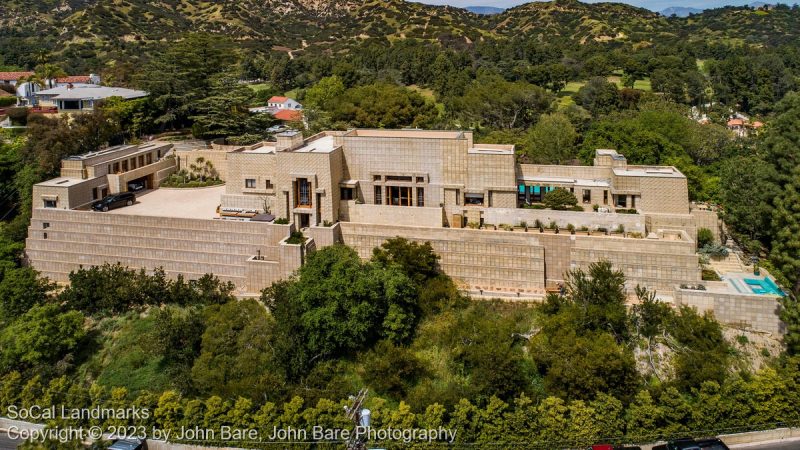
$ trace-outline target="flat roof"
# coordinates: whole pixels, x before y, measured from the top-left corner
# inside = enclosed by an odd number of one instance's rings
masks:
[[[88,180],[78,178],[58,177],[35,184],[38,186],[55,187],[67,187],[75,185]]]
[[[468,153],[473,154],[485,154],[489,155],[493,154],[498,155],[513,155],[515,147],[513,144],[508,145],[502,144],[475,144],[472,148],[468,149]]]
[[[276,146],[274,142],[268,143],[264,142],[258,146],[254,148],[246,149],[242,150],[242,153],[255,153],[268,154],[275,153],[276,149]]]
[[[91,85],[71,86],[67,85],[39,91],[35,93],[38,96],[52,96],[53,99],[64,100],[98,100],[113,97],[121,97],[125,99],[130,99],[144,97],[149,94],[144,91],[134,90],[125,88]]]
[[[618,176],[656,177],[669,178],[684,178],[684,175],[676,169],[670,166],[661,166],[657,167],[639,167],[617,168],[613,168],[614,174]]]
[[[118,153],[120,154],[124,153],[128,154],[137,152],[150,150],[161,147],[172,145],[173,144],[161,141],[153,141],[145,144],[135,145],[120,145],[104,148],[97,151],[76,155],[69,156],[63,159],[65,160],[72,161],[84,161],[103,156],[111,156]]]
[[[564,177],[546,176],[524,176],[518,179],[524,182],[556,183],[569,184],[574,184],[580,186],[610,187],[610,181],[603,179],[585,179]]]
[[[331,153],[336,147],[334,136],[321,136],[319,138],[305,142],[304,145],[291,151],[294,153]]]
[[[430,130],[412,129],[401,129],[397,130],[381,129],[354,129],[345,134],[346,137],[374,137],[397,138],[418,138],[441,139],[461,139],[465,136],[463,131]]]
[[[111,214],[149,216],[200,219],[212,219],[217,217],[216,208],[220,205],[221,195],[225,193],[225,185],[206,188],[172,189],[161,188],[149,191],[140,195],[138,194],[134,205],[111,210],[101,214]]]

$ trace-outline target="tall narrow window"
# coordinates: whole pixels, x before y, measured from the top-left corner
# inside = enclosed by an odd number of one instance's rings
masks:
[[[417,191],[417,206],[420,207],[424,207],[425,205],[425,197],[424,188],[418,186]]]
[[[617,195],[616,198],[616,207],[625,208],[627,207],[627,195]]]
[[[297,187],[296,196],[296,206],[303,207],[311,207],[311,186],[310,182],[306,179],[298,179],[296,183]]]
[[[374,204],[378,205],[382,204],[382,190],[381,186],[375,186],[374,189]]]
[[[608,191],[606,190],[604,190],[603,197],[603,204],[607,205],[608,203]]]
[[[585,189],[583,191],[583,203],[591,203],[591,190]]]

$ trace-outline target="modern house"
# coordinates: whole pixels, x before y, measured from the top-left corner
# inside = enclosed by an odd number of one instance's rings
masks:
[[[713,310],[721,321],[744,323],[772,332],[780,332],[780,322],[775,314],[777,297],[746,289],[749,282],[713,284],[707,291],[692,288],[703,283],[695,241],[698,228],[710,228],[719,239],[720,223],[715,212],[689,203],[686,177],[673,166],[634,166],[614,150],[597,150],[593,166],[573,166],[517,164],[513,145],[479,144],[468,131],[378,130],[356,129],[324,132],[307,138],[295,130],[278,134],[276,142],[263,142],[249,146],[207,146],[173,149],[172,144],[152,143],[142,147],[121,147],[62,161],[62,177],[33,186],[33,212],[26,254],[35,268],[54,281],[67,283],[69,272],[81,266],[118,262],[132,267],[163,268],[167,274],[195,279],[209,272],[235,284],[240,295],[256,295],[271,283],[291,275],[315,249],[339,242],[352,247],[364,258],[369,258],[373,248],[396,236],[431,244],[440,258],[440,267],[465,290],[479,297],[504,297],[514,299],[540,299],[564,280],[565,272],[605,259],[624,272],[631,293],[638,284],[655,290],[664,301]],[[126,189],[127,181],[153,177],[147,187],[155,187],[168,173],[197,164],[199,160],[212,161],[226,185],[199,189],[154,189],[137,196],[137,204],[102,214],[83,210],[93,198]],[[580,207],[567,210],[546,209],[542,202],[545,195],[558,187],[574,193]],[[300,245],[286,243],[292,231],[302,231],[307,239]]]
[[[37,105],[41,107],[56,107],[59,112],[84,112],[94,110],[96,103],[103,100],[113,97],[120,97],[126,100],[145,97],[149,94],[144,91],[135,90],[123,88],[92,85],[79,85],[67,84],[53,88],[42,90],[35,93],[36,100]]]
[[[292,98],[280,96],[274,96],[269,99],[267,103],[267,107],[276,110],[302,110],[303,108],[301,104]]]

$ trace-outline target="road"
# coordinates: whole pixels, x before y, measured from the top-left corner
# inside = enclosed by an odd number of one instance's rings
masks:
[[[796,450],[800,449],[800,440],[794,440],[790,441],[779,441],[768,443],[753,445],[739,446],[731,447],[735,450]]]
[[[17,446],[21,442],[12,440],[8,437],[6,433],[0,431],[0,450],[16,450]]]

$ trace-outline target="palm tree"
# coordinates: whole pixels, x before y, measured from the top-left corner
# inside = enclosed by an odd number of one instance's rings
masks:
[[[20,82],[24,81],[40,87],[44,89],[54,87],[58,78],[65,77],[67,76],[66,72],[60,67],[54,64],[43,64],[36,66],[34,73],[29,76],[20,79]]]

